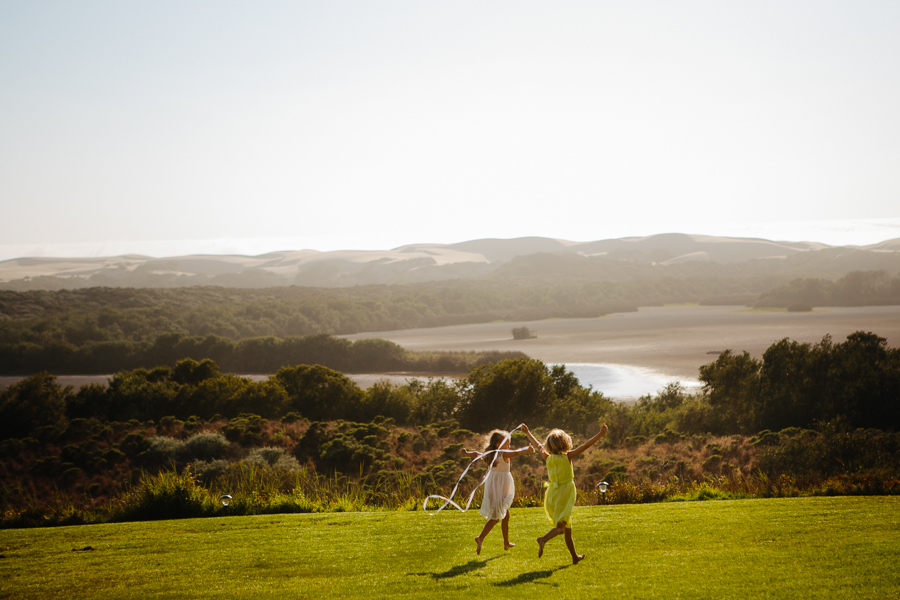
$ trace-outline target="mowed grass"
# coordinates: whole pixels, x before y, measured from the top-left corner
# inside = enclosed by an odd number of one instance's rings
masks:
[[[481,556],[474,555],[474,538],[485,521],[475,512],[446,511],[432,517],[420,512],[377,512],[239,517],[0,531],[0,597],[7,598],[526,598],[556,596],[571,598],[900,598],[900,497],[839,497],[697,502],[576,508],[575,542],[587,559],[573,567],[561,536],[548,543],[543,559],[537,559],[535,538],[549,528],[541,509],[512,509],[511,537],[518,547],[503,552],[499,526],[488,538]]]

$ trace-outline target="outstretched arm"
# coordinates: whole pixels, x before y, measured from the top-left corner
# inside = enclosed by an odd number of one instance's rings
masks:
[[[461,452],[461,453],[466,456],[474,458],[480,456],[481,452],[475,451],[469,451],[462,447]]]
[[[535,450],[530,445],[525,447],[514,450],[509,450],[503,451],[503,455],[507,458],[509,458],[531,453]]]
[[[603,424],[599,432],[579,447],[568,452],[567,455],[570,459],[584,452],[598,441],[602,437],[607,433],[608,429],[607,425]]]
[[[524,423],[520,425],[522,430],[529,439],[531,443],[533,448],[538,449],[545,460],[549,455],[543,447],[541,443],[533,436],[527,426]]]

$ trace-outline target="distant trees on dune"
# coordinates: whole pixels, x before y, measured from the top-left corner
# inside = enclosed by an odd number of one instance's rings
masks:
[[[151,341],[89,341],[79,346],[62,340],[45,339],[35,342],[0,343],[0,374],[23,374],[45,371],[61,374],[103,374],[125,370],[161,366],[172,367],[183,359],[210,360],[223,370],[239,373],[273,373],[284,366],[300,364],[319,364],[345,373],[371,373],[397,371],[462,374],[475,365],[524,355],[518,351],[456,352],[408,352],[395,343],[380,339],[365,339],[353,341],[324,334],[279,338],[272,336],[247,338],[236,342],[216,335],[186,336],[179,333],[165,333]]]
[[[362,340],[354,344],[330,336],[362,332],[498,321],[528,321],[549,318],[589,318],[669,302],[698,302],[702,304],[752,304],[758,307],[780,307],[805,312],[816,306],[900,305],[900,277],[889,277],[884,271],[853,272],[835,281],[816,279],[796,280],[761,294],[751,292],[770,280],[716,278],[593,283],[539,287],[468,281],[449,287],[434,284],[413,286],[373,286],[345,289],[277,288],[255,290],[216,288],[145,289],[99,288],[52,292],[0,292],[0,374],[26,374],[44,370],[59,373],[109,373],[124,369],[162,365],[172,366],[181,358],[212,359],[224,369],[236,372],[272,372],[287,364],[319,363],[340,371],[433,370],[444,372],[469,368],[473,359],[450,354],[414,356],[379,340]],[[521,325],[512,329],[514,339],[526,339],[534,335],[530,328]]]
[[[548,285],[470,280],[401,286],[368,286],[334,289],[287,287],[252,289],[205,287],[166,289],[96,288],[62,291],[0,292],[0,345],[21,344],[20,352],[34,352],[36,347],[55,347],[58,353],[95,344],[90,353],[116,355],[122,350],[114,344],[124,342],[154,343],[164,334],[206,338],[211,335],[233,341],[273,336],[281,339],[323,333],[335,335],[497,321],[529,321],[550,318],[587,318],[668,303],[732,304],[764,306],[854,306],[900,304],[900,277],[889,277],[885,271],[857,271],[834,281],[823,279],[796,279],[789,283],[781,277],[702,277],[661,278]]]
[[[637,310],[635,306],[702,300],[718,293],[722,297],[751,293],[760,282],[699,279],[593,283],[539,287],[471,281],[449,285],[374,286],[340,289],[290,288],[234,289],[208,287],[165,289],[93,288],[63,291],[0,292],[0,373],[25,374],[40,370],[75,373],[108,373],[123,369],[169,364],[183,357],[214,359],[222,368],[242,372],[264,371],[308,360],[309,335],[331,335],[497,321],[526,321],[550,318],[589,318],[611,313]],[[316,361],[324,352],[332,369],[351,369],[367,347],[366,370],[377,370],[379,361],[389,368],[398,351],[374,347],[374,342],[357,346],[355,359],[337,341],[317,340]]]
[[[861,306],[894,305],[900,304],[900,276],[891,278],[885,271],[855,271],[835,281],[815,278],[795,279],[787,284],[763,293],[755,303],[756,307],[775,307],[803,309],[798,307],[804,307],[808,310],[815,306]]]

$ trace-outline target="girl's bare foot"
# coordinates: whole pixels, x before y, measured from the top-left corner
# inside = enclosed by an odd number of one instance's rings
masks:
[[[517,544],[510,542],[506,541],[508,542],[504,542],[504,546],[505,550],[509,550]]]
[[[476,554],[479,556],[482,548],[483,539],[479,537],[475,537],[476,547]]]
[[[580,555],[574,555],[573,558],[573,565],[575,565],[585,558],[585,557],[584,553]]]
[[[539,559],[542,556],[544,550],[544,546],[546,542],[543,537],[540,537],[536,539],[539,547],[538,555]]]

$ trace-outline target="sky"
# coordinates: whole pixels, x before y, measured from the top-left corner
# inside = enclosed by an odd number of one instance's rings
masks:
[[[454,243],[473,239],[539,236],[581,241],[674,232],[862,245],[900,237],[900,5],[892,1],[527,1],[232,1],[84,2],[0,0],[0,260],[20,256],[221,253],[260,253],[272,250],[388,249],[411,243]]]

